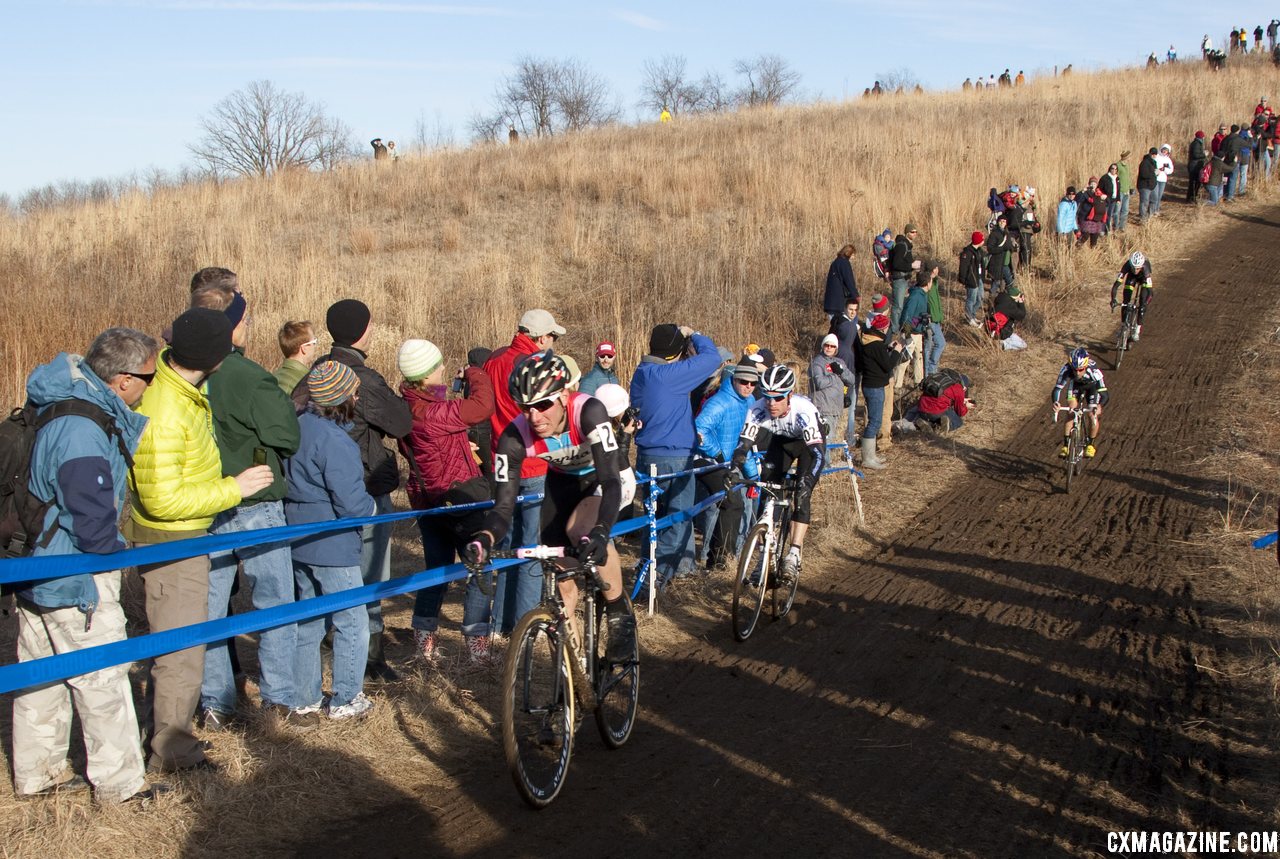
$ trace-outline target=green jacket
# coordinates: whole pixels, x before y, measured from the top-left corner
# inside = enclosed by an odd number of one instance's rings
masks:
[[[255,446],[264,448],[275,479],[271,486],[244,500],[248,503],[283,499],[288,488],[282,475],[281,458],[291,456],[297,451],[300,441],[299,425],[293,402],[282,390],[275,377],[237,349],[228,356],[207,382],[208,398],[213,415],[216,441],[221,458],[223,476],[235,476],[252,466]]]
[[[299,382],[309,374],[309,368],[301,362],[291,359],[286,359],[274,373],[275,378],[283,392],[290,397]]]
[[[931,322],[940,324],[944,321],[943,304],[940,292],[940,287],[939,278],[932,278],[932,286],[927,295],[928,310]]]
[[[1132,193],[1133,187],[1129,165],[1124,160],[1117,162],[1119,189],[1119,194],[1124,195],[1128,195]]]

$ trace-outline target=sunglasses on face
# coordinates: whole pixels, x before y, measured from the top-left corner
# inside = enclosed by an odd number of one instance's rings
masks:
[[[143,381],[148,387],[153,381],[157,372],[153,371],[149,373],[133,372],[129,372],[125,374]]]
[[[787,394],[780,394],[774,395],[764,394],[763,398],[769,401],[777,401],[784,400],[787,396]]]
[[[522,412],[528,413],[533,412],[544,413],[549,410],[558,403],[558,398],[555,398],[534,403],[520,406]]]
[[[750,379],[735,378],[734,381],[737,384],[749,387],[757,387],[757,381]]]

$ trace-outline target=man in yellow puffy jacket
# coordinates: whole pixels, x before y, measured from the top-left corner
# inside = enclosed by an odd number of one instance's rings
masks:
[[[217,513],[272,484],[273,476],[268,465],[253,466],[233,477],[223,477],[210,408],[201,387],[231,351],[231,322],[223,312],[199,308],[182,313],[173,323],[171,347],[161,353],[154,376],[136,411],[150,419],[138,446],[131,478],[132,512],[124,533],[139,546],[203,536]],[[192,732],[192,721],[199,699],[205,647],[199,646],[155,658],[151,672],[144,715],[149,770],[155,772],[197,768],[216,769]],[[148,622],[152,633],[206,621],[209,557],[200,556],[138,568],[144,579]]]

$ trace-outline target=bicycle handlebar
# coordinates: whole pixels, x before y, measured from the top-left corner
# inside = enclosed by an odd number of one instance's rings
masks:
[[[576,556],[565,546],[534,545],[506,550],[491,550],[488,554],[490,560],[507,560],[512,559],[545,561],[549,560],[568,559],[576,560]],[[608,593],[610,585],[601,578],[596,565],[589,562],[579,562],[580,568],[599,591]]]

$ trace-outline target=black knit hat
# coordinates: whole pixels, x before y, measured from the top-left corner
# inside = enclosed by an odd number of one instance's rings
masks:
[[[205,308],[192,308],[181,315],[173,322],[170,356],[173,363],[185,369],[206,372],[216,368],[232,351],[232,325],[225,313]]]
[[[361,301],[354,299],[343,299],[330,306],[326,314],[326,325],[335,345],[349,346],[359,340],[367,331],[371,318],[369,308]]]
[[[473,367],[482,367],[492,354],[491,350],[485,347],[475,347],[467,352],[467,360],[469,365]]]
[[[685,348],[686,339],[676,324],[659,324],[652,329],[649,341],[649,354],[662,358],[671,358],[679,355]]]

